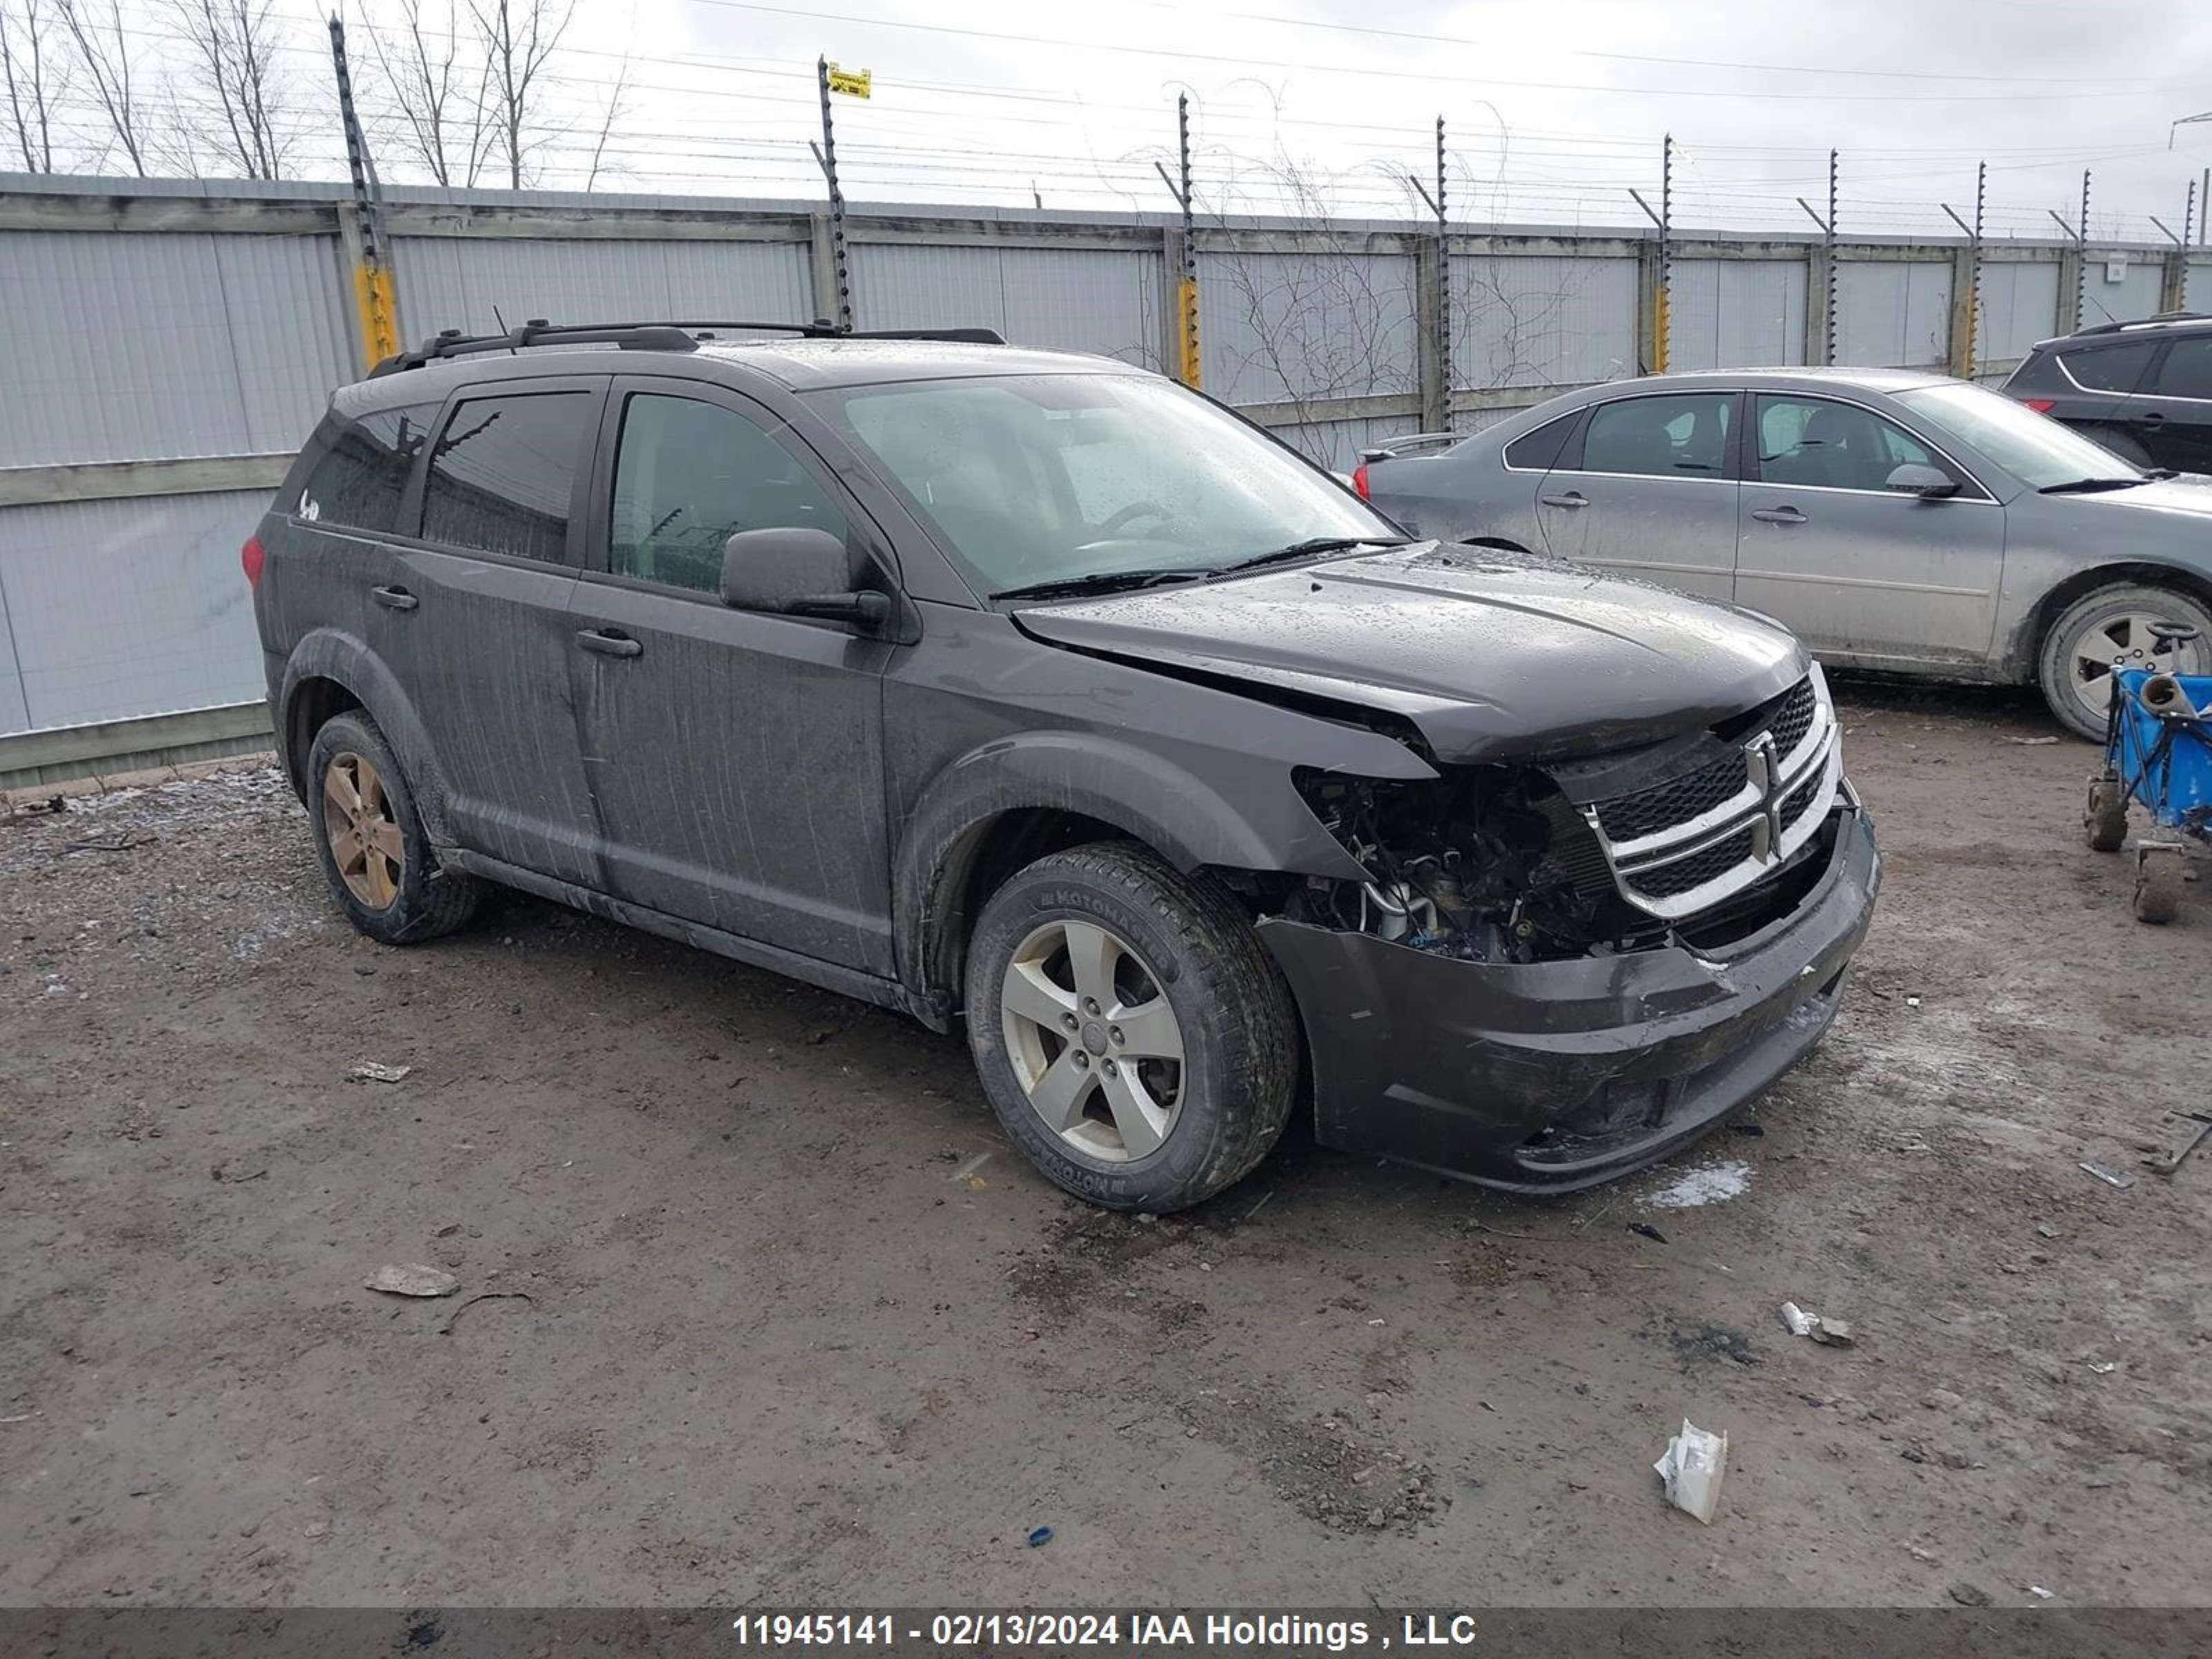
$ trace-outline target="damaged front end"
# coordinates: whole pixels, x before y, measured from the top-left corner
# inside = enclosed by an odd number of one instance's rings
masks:
[[[1309,1030],[1320,1139],[1516,1189],[1557,1189],[1586,1184],[1656,1158],[1712,1126],[1801,1057],[1832,1019],[1844,966],[1867,927],[1880,869],[1869,820],[1843,781],[1837,726],[1818,670],[1767,703],[1687,738],[1596,759],[1448,767],[1419,783],[1302,773],[1295,781],[1311,811],[1368,873],[1365,880],[1310,879],[1285,896],[1260,932],[1291,982]]]

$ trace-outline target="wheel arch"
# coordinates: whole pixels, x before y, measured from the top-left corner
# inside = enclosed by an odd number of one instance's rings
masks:
[[[2040,597],[2014,633],[2002,662],[2006,678],[2022,683],[2037,683],[2040,654],[2051,628],[2067,608],[2099,588],[2130,584],[2177,589],[2200,604],[2212,608],[2212,580],[2183,568],[2146,561],[2122,561],[2099,565],[2066,577]]]
[[[1006,875],[1049,853],[1099,840],[1126,839],[1142,844],[1184,872],[1206,868],[1276,872],[1313,862],[1344,875],[1363,874],[1315,820],[1311,837],[1272,833],[1195,775],[1125,744],[1065,732],[996,743],[945,768],[915,803],[894,855],[894,945],[902,975],[927,1022],[948,1030],[959,1006],[968,941],[981,908]]]
[[[316,733],[333,714],[357,708],[376,724],[404,769],[426,834],[434,845],[448,843],[444,807],[445,787],[428,736],[410,699],[392,672],[359,640],[334,630],[319,630],[304,636],[289,656],[281,688],[275,729],[282,762],[295,791],[305,798],[307,759]]]

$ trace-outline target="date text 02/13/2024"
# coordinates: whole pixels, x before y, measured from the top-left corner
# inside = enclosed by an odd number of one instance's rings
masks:
[[[738,1645],[775,1650],[799,1647],[887,1649],[910,1643],[936,1649],[1049,1646],[1128,1650],[1154,1647],[1181,1650],[1263,1651],[1288,1648],[1332,1652],[1463,1647],[1479,1639],[1476,1620],[1468,1613],[1415,1613],[1389,1620],[1307,1614],[1026,1610],[921,1613],[748,1613],[732,1620],[731,1631]]]

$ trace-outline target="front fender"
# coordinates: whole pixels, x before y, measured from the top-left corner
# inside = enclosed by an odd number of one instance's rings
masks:
[[[296,785],[307,758],[304,745],[293,753],[293,733],[302,688],[308,680],[328,679],[345,688],[356,698],[384,735],[401,764],[428,837],[434,846],[452,845],[446,814],[446,786],[433,744],[412,703],[391,671],[360,637],[334,628],[321,628],[306,634],[289,654],[279,690],[275,728]]]
[[[1094,732],[1046,731],[1000,738],[968,752],[942,769],[919,796],[906,819],[894,859],[894,945],[902,980],[927,1000],[951,994],[947,937],[969,873],[992,823],[1007,812],[1040,810],[1080,814],[1114,826],[1149,846],[1183,871],[1211,866],[1364,879],[1366,872],[1328,834],[1297,794],[1285,765],[1278,788],[1240,805],[1196,773],[1149,749]]]

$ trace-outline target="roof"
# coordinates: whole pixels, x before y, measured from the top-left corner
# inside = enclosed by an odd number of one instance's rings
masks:
[[[337,401],[343,409],[375,409],[441,398],[454,386],[565,374],[653,374],[716,381],[718,367],[728,366],[793,391],[928,380],[1044,374],[1130,374],[1142,371],[1120,360],[1080,353],[1006,346],[986,331],[978,338],[951,338],[927,334],[830,336],[804,334],[722,337],[705,325],[663,324],[556,325],[532,324],[507,337],[489,336],[464,340],[449,335],[384,362],[362,383],[341,390]],[[726,325],[732,333],[750,325]]]
[[[1900,368],[1787,365],[1784,366],[1735,368],[1681,372],[1644,377],[1632,382],[1607,382],[1613,386],[1632,384],[1643,386],[1721,382],[1735,385],[1757,382],[1771,386],[1796,385],[1846,386],[1873,392],[1893,392],[1942,384],[1954,378],[1941,371]]]

